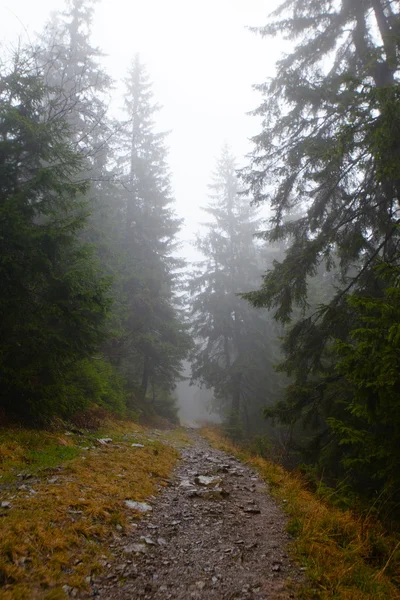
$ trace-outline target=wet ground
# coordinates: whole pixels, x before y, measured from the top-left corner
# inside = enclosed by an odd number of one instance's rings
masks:
[[[266,484],[248,467],[233,457],[210,447],[207,442],[192,431],[193,445],[182,449],[182,460],[167,486],[152,504],[151,511],[145,513],[129,535],[122,536],[111,548],[116,559],[105,568],[106,574],[92,583],[93,597],[99,600],[171,599],[176,600],[236,599],[281,600],[295,597],[296,582],[301,578],[300,571],[293,565],[288,553],[289,536],[285,531],[286,518],[269,494]]]

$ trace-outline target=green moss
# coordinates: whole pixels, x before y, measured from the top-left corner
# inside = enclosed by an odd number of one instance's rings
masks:
[[[77,447],[75,439],[61,435],[57,435],[42,431],[23,429],[0,429],[0,472],[3,483],[13,481],[20,474],[38,474],[41,470],[52,468],[79,455],[81,449]]]

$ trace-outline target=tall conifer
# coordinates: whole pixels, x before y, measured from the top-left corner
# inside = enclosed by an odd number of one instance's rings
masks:
[[[136,391],[138,398],[143,402],[150,390],[154,403],[159,390],[171,392],[179,375],[181,362],[188,349],[189,340],[179,315],[176,297],[177,269],[181,262],[172,256],[181,222],[175,215],[166,158],[165,133],[155,133],[154,114],[160,109],[153,101],[153,93],[145,67],[137,55],[133,61],[126,82],[125,109],[127,120],[120,137],[120,144],[118,164],[122,174],[123,185],[120,190],[122,246],[125,264],[124,281],[124,293],[127,300],[126,313],[124,356],[125,371]]]
[[[250,165],[242,174],[257,203],[268,203],[272,211],[269,231],[264,233],[268,240],[288,240],[287,256],[266,273],[262,287],[246,297],[256,306],[274,308],[276,318],[290,327],[284,346],[286,357],[282,367],[295,379],[287,391],[287,402],[279,407],[279,415],[288,422],[301,418],[304,424],[317,428],[310,449],[316,459],[322,450],[333,472],[340,471],[340,459],[343,455],[343,445],[330,427],[334,421],[351,421],[347,407],[353,402],[335,365],[337,360],[333,346],[335,338],[345,341],[360,316],[355,309],[356,303],[347,301],[349,295],[380,298],[389,284],[377,268],[382,261],[394,268],[399,263],[400,127],[399,63],[399,3],[380,0],[357,0],[336,2],[288,0],[274,13],[269,24],[256,30],[263,36],[283,35],[293,42],[293,49],[278,62],[276,76],[258,88],[263,93],[263,102],[255,112],[263,118],[263,129],[255,139]],[[335,271],[334,284],[319,306],[310,305],[310,288],[315,289],[313,281],[323,271]],[[356,426],[361,430],[364,426],[361,422]]]
[[[251,308],[238,294],[254,287],[259,278],[259,263],[260,251],[253,238],[257,225],[255,211],[250,208],[248,199],[241,195],[236,172],[236,162],[229,149],[225,146],[218,161],[210,188],[210,203],[203,209],[211,219],[205,224],[206,232],[198,238],[196,246],[205,258],[199,263],[190,283],[193,331],[197,345],[193,355],[193,379],[213,389],[217,406],[227,420],[232,434],[237,436],[247,426],[247,433],[254,432],[261,417],[261,407],[270,402],[276,377],[273,368],[273,360],[276,332],[272,333],[271,322],[266,319],[266,315]]]

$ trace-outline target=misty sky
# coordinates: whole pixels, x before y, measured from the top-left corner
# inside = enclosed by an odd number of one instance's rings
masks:
[[[274,64],[279,57],[282,46],[280,40],[265,40],[246,30],[246,26],[265,24],[267,16],[277,4],[277,0],[204,0],[200,3],[191,0],[100,0],[96,8],[96,16],[93,29],[93,41],[108,55],[103,59],[108,72],[118,82],[125,76],[130,60],[137,51],[147,65],[154,86],[155,98],[164,107],[158,118],[160,129],[172,131],[168,141],[170,149],[170,162],[177,212],[187,222],[181,236],[188,243],[204,217],[198,207],[207,203],[207,188],[217,155],[224,141],[228,142],[241,163],[250,146],[247,139],[259,131],[258,120],[245,114],[256,107],[260,98],[251,86],[264,80],[273,73]],[[51,11],[62,9],[65,4],[62,0],[15,0],[5,2],[1,1],[0,39],[7,45],[14,44],[20,34],[24,41],[34,38],[34,33],[40,31]],[[122,106],[121,87],[117,82],[113,103],[116,108]]]

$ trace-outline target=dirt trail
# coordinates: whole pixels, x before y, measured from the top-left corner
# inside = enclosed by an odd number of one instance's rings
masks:
[[[236,599],[281,600],[295,597],[294,583],[301,578],[298,568],[293,566],[287,552],[289,537],[285,531],[285,516],[268,494],[267,486],[252,470],[231,456],[211,448],[207,442],[194,433],[190,433],[194,444],[182,450],[182,459],[171,481],[153,504],[153,510],[140,520],[136,530],[116,543],[113,549],[116,561],[104,577],[93,582],[93,597],[99,600],[171,599],[176,600]]]

